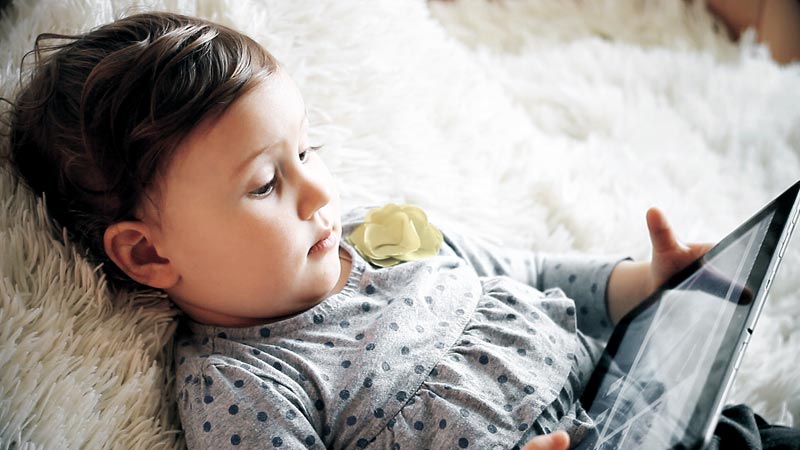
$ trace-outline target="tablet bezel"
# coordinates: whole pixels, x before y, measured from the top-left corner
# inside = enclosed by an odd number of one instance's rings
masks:
[[[671,277],[638,305],[626,314],[616,326],[581,397],[581,402],[585,410],[590,411],[592,403],[598,394],[601,383],[632,321],[662,298],[661,292],[677,287],[708,262],[769,215],[774,213],[764,240],[745,285],[755,293],[742,328],[738,330],[727,327],[725,339],[737,339],[720,381],[707,378],[700,395],[714,394],[711,411],[707,411],[704,403],[698,403],[692,413],[689,423],[702,423],[702,427],[687,429],[679,444],[672,448],[689,449],[702,449],[710,440],[739,363],[764,304],[773,278],[795,225],[800,207],[800,181],[797,181],[724,238],[705,254]],[[698,435],[691,430],[705,430]]]

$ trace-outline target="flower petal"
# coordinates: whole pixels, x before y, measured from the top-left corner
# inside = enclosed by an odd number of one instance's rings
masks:
[[[365,217],[364,223],[355,228],[348,238],[362,256],[373,264],[380,267],[389,267],[404,261],[409,261],[437,255],[443,241],[442,233],[435,227],[429,223],[427,216],[422,209],[413,205],[399,205],[391,203],[383,207],[370,210]]]
[[[379,258],[384,258],[414,251],[420,246],[420,240],[407,217],[399,211],[390,216],[386,216],[383,224],[375,223],[366,224],[365,239],[367,245],[373,254]]]
[[[352,231],[348,238],[348,239],[360,253],[364,254],[369,251],[364,240],[364,233],[366,228],[366,224],[361,224]]]
[[[370,260],[372,263],[380,267],[391,267],[403,261],[393,258],[387,258],[385,259],[374,259]]]
[[[377,208],[370,210],[367,214],[365,218],[365,223],[385,223],[388,219],[391,216],[398,213],[402,213],[402,209],[398,204],[390,203],[381,208]]]
[[[420,235],[421,246],[415,251],[406,256],[409,260],[418,259],[435,256],[437,255],[441,247],[443,241],[443,237],[440,231],[435,227],[429,224],[426,228],[423,229]]]
[[[428,220],[426,214],[419,208],[415,206],[411,205],[403,205],[402,208],[403,213],[405,213],[412,222],[417,230],[421,230],[428,226]]]

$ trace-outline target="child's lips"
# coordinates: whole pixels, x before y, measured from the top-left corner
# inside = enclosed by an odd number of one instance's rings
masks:
[[[336,233],[332,229],[326,231],[324,235],[309,249],[308,254],[309,255],[326,252],[335,247],[337,239]]]

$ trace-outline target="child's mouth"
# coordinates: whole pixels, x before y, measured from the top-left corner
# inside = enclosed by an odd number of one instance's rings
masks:
[[[336,242],[337,238],[336,234],[331,230],[326,236],[318,241],[309,249],[308,254],[309,256],[313,254],[326,252],[334,247]]]

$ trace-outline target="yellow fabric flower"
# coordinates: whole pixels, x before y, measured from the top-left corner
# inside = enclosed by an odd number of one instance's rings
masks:
[[[437,255],[443,241],[442,233],[435,227],[429,223],[426,215],[420,208],[412,205],[399,205],[391,203],[383,207],[370,210],[367,214],[363,223],[359,226],[348,236],[348,240],[364,258],[373,264],[380,267],[389,267],[404,261],[410,261]]]

